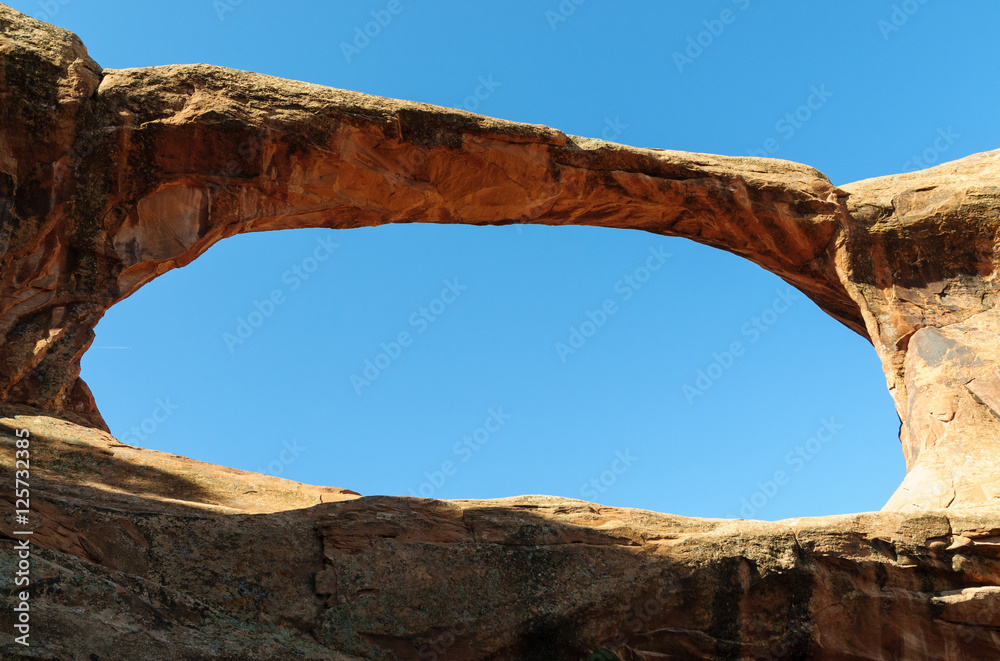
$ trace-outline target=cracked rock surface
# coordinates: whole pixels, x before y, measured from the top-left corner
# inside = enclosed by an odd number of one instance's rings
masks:
[[[927,169],[835,187],[816,169],[785,161],[634,148],[428,105],[393,100],[200,64],[107,71],[94,62],[76,36],[0,5],[0,424],[5,448],[22,427],[32,433],[34,545],[33,646],[15,651],[30,659],[579,659],[603,649],[623,659],[1000,659],[1000,315],[997,269],[1000,259],[1000,150]],[[849,328],[869,339],[880,357],[900,418],[907,477],[881,513],[764,522],[694,519],[539,496],[481,502],[363,497],[345,489],[308,486],[124,445],[110,436],[79,368],[103,312],[159,275],[190,263],[218,240],[243,232],[311,227],[348,228],[398,222],[582,225],[628,228],[687,238],[743,256],[784,279]],[[0,526],[3,572],[13,576],[12,522],[8,514]],[[13,631],[12,596],[6,595],[0,626]],[[4,452],[0,464],[12,475],[14,453]]]

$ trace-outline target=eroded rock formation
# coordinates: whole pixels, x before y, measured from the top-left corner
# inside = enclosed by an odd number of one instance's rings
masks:
[[[911,477],[890,504],[931,508],[1000,502],[997,456],[1000,424],[996,310],[1000,152],[982,154],[918,173],[881,178],[838,189],[813,168],[782,161],[640,149],[575,137],[541,126],[517,124],[431,106],[386,99],[202,65],[108,71],[93,63],[76,37],[8,10],[0,15],[4,30],[0,158],[0,210],[3,226],[0,393],[7,401],[83,415],[94,424],[103,424],[78,368],[102,312],[160,274],[188,263],[221,238],[242,232],[308,227],[344,228],[397,222],[582,224],[635,229],[688,238],[744,256],[795,285],[835,318],[872,340],[884,363],[903,426],[901,435]],[[980,467],[970,474],[967,457]]]
[[[363,498],[344,490],[308,486],[122,445],[105,432],[9,405],[0,412],[0,433],[7,447],[19,427],[32,431],[34,519],[32,658],[65,660],[288,659],[379,660],[524,659],[577,661],[603,649],[627,660],[651,659],[988,660],[1000,651],[1000,528],[995,511],[886,512],[768,522],[688,518],[537,495],[482,502],[383,497]],[[4,594],[0,628],[13,632],[12,597]],[[13,577],[16,557],[7,550],[0,554],[0,572]],[[0,526],[0,538],[15,538],[8,518]],[[12,470],[10,457],[4,453],[1,470]],[[2,649],[15,653],[7,638]]]
[[[35,497],[41,522],[34,540],[44,562],[37,658],[218,658],[440,659],[572,659],[606,648],[624,658],[974,659],[1000,656],[1000,358],[997,266],[1000,260],[1000,150],[916,172],[836,187],[813,168],[788,162],[634,148],[466,113],[202,65],[103,71],[73,34],[0,7],[0,392],[3,438],[27,427],[41,458]],[[579,224],[634,229],[688,238],[741,255],[782,277],[846,326],[870,339],[881,358],[900,418],[908,475],[882,513],[769,523],[691,519],[540,497],[481,502],[362,497],[340,489],[297,485],[123,446],[108,435],[78,366],[102,313],[152,279],[193,260],[220,239],[242,232],[308,227],[345,228],[398,222]],[[11,452],[0,463],[13,471]],[[13,538],[9,519],[0,534]]]

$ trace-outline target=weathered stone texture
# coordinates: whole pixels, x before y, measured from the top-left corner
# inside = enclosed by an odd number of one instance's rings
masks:
[[[623,659],[1000,659],[1000,319],[997,270],[1000,257],[1000,150],[920,171],[836,187],[812,167],[781,161],[634,148],[427,105],[387,99],[204,65],[103,71],[74,35],[0,6],[0,400],[0,433],[9,447],[15,428],[31,430],[35,560],[33,648],[3,650],[39,659],[578,659],[602,649]],[[882,513],[764,522],[693,519],[538,496],[479,502],[361,497],[347,490],[298,484],[123,445],[111,437],[80,374],[80,360],[104,311],[157,276],[190,262],[219,240],[243,232],[309,227],[348,228],[400,222],[580,225],[628,228],[687,238],[743,256],[785,279],[849,328],[873,341],[900,417],[907,476]],[[6,597],[0,627],[12,632],[11,597]],[[0,570],[12,576],[15,557],[4,550]],[[11,476],[14,453],[4,452],[0,467]],[[9,516],[0,526],[0,538],[14,539]]]

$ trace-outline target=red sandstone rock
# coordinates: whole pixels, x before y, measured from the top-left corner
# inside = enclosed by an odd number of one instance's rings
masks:
[[[450,110],[202,65],[108,71],[95,64],[76,36],[0,6],[0,398],[0,435],[28,428],[41,461],[32,503],[37,518],[36,658],[576,659],[604,649],[622,658],[986,659],[1000,657],[1000,360],[997,268],[1000,252],[1000,150],[922,171],[835,187],[815,169],[789,162],[633,148]],[[347,490],[302,485],[121,445],[108,435],[78,366],[103,312],[163,272],[189,263],[215,242],[236,233],[302,227],[342,228],[412,221],[477,224],[540,223],[632,228],[688,238],[744,256],[801,289],[833,317],[873,341],[900,415],[908,475],[883,512],[771,523],[693,519],[538,496],[476,502],[358,497]],[[0,626],[12,631],[12,610],[4,608]],[[5,551],[0,562],[11,576],[15,558]],[[8,519],[0,536],[14,538]]]

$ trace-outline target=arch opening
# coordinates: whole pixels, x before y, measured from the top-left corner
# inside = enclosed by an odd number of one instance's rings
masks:
[[[773,519],[879,509],[904,473],[893,441],[897,424],[869,345],[776,277],[740,258],[693,243],[640,232],[583,227],[397,225],[349,230],[301,230],[240,235],[219,243],[188,266],[162,276],[113,308],[97,328],[97,339],[83,360],[84,373],[115,436],[126,443],[288,479],[375,494],[444,498],[490,498],[540,493],[692,516]],[[846,480],[867,485],[867,491],[839,488]]]

